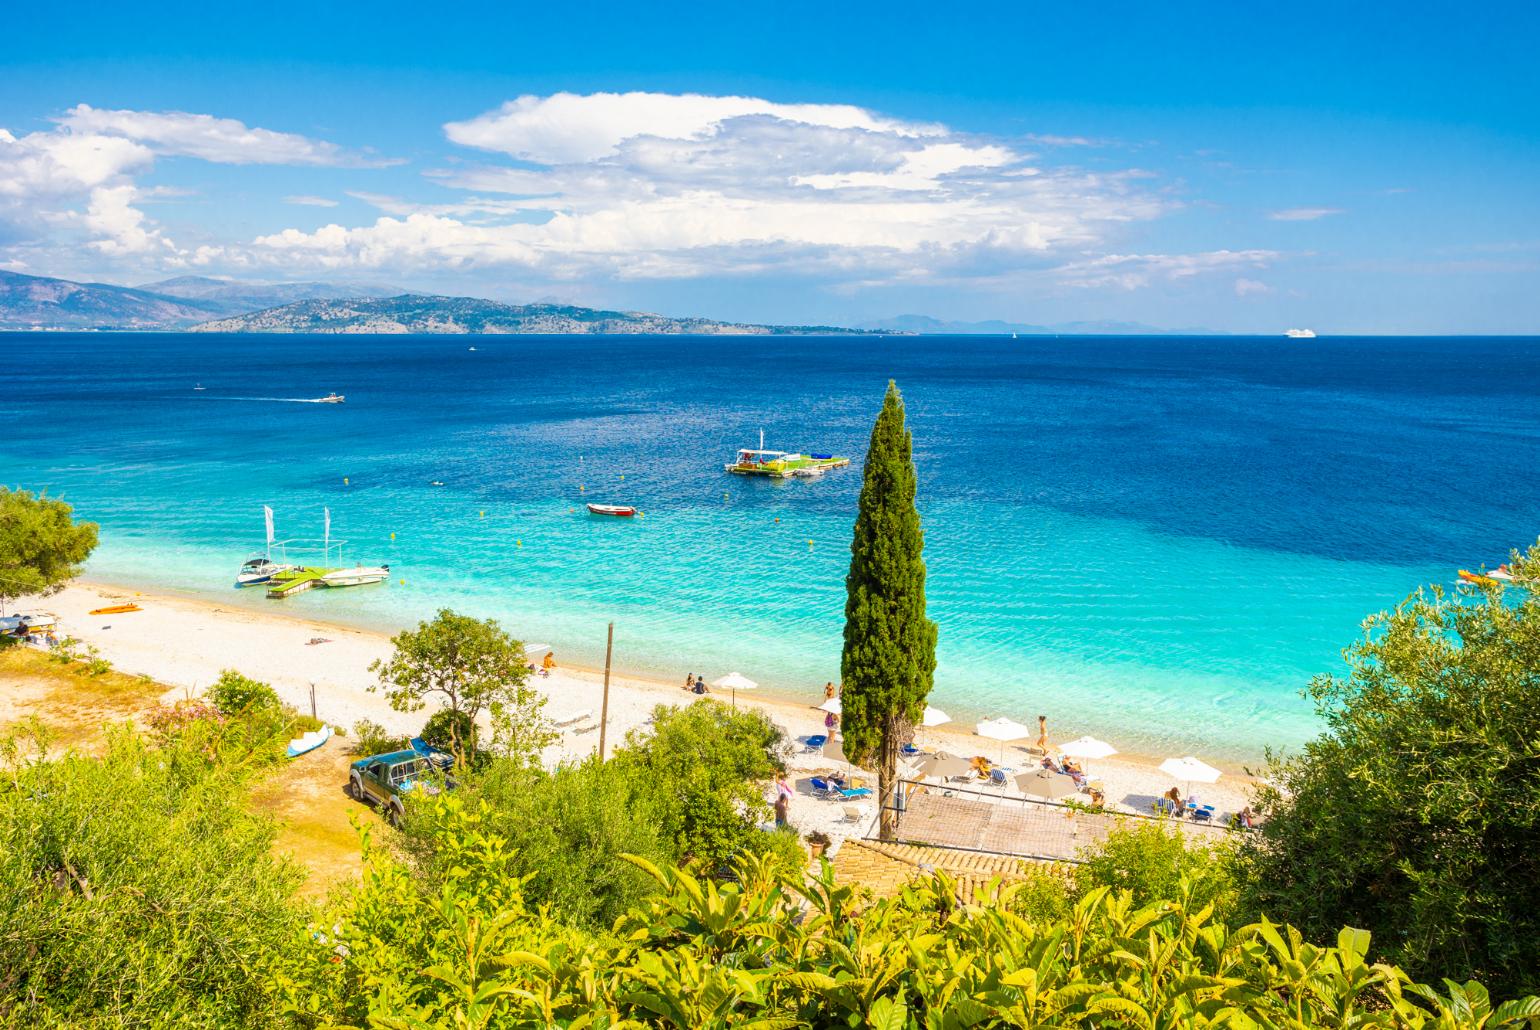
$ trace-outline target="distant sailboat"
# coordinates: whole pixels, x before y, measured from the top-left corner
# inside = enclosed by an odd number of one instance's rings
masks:
[[[1292,339],[1312,339],[1316,338],[1316,333],[1311,329],[1303,329],[1291,328],[1286,331],[1286,337]]]

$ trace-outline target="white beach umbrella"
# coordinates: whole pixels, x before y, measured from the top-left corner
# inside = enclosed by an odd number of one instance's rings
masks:
[[[1059,746],[1058,750],[1062,756],[1095,760],[1109,757],[1118,754],[1117,750],[1109,743],[1090,736],[1082,737]]]
[[[976,734],[991,739],[1003,742],[1007,742],[1024,738],[1030,735],[1030,729],[1019,722],[1003,717],[993,719],[978,723],[975,729]]]
[[[1000,756],[1003,762],[1004,743],[1025,738],[1031,734],[1029,727],[1005,717],[999,717],[976,724],[976,733],[981,736],[1001,742]]]
[[[820,710],[837,715],[842,714],[842,704],[841,699],[837,698],[829,698],[816,707]]]
[[[1220,771],[1192,756],[1180,758],[1170,758],[1160,764],[1160,770],[1175,779],[1190,783],[1214,783],[1222,776]]]
[[[927,705],[922,716],[922,726],[927,727],[933,727],[945,724],[952,721],[950,717],[944,711]]]
[[[749,690],[756,689],[758,684],[739,673],[734,671],[714,681],[712,685],[719,689],[730,689],[732,693],[732,699],[733,707],[736,708],[736,691],[741,690]]]
[[[1180,758],[1170,758],[1160,764],[1159,769],[1173,778],[1183,782],[1187,789],[1187,793],[1191,793],[1191,783],[1214,783],[1221,777],[1221,772],[1191,755]]]

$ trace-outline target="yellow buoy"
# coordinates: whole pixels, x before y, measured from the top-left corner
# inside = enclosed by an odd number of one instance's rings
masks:
[[[402,578],[399,581],[400,585],[405,585],[405,580],[406,579]]]
[[[579,486],[580,492],[584,492],[586,488],[581,484]]]
[[[774,523],[779,523],[779,517],[775,517],[774,521],[776,522]]]
[[[344,483],[345,485],[349,485],[349,479],[348,477],[344,477]]]
[[[390,533],[390,540],[395,540],[397,535],[394,532]]]
[[[520,539],[521,540],[516,540],[516,546],[521,547],[522,545],[522,540]]]
[[[480,516],[481,518],[485,518],[485,511],[483,510],[481,511],[480,512]]]
[[[811,539],[810,538],[807,542],[809,547],[812,548],[815,542]]]

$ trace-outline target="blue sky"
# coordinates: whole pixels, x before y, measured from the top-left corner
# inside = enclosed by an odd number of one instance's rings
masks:
[[[355,281],[518,300],[544,299],[751,320],[853,322],[915,311],[958,320],[1112,320],[1270,332],[1302,324],[1324,331],[1540,330],[1540,82],[1531,50],[1540,22],[1536,4],[1388,4],[812,5],[519,5],[269,4],[261,19],[207,5],[85,5],[8,11],[0,83],[0,269],[129,284],[187,274]]]

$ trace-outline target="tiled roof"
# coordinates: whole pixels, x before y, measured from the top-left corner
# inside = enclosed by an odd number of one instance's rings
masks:
[[[1067,867],[1035,862],[1020,857],[850,838],[844,841],[832,861],[838,881],[865,886],[878,896],[894,896],[910,884],[934,872],[944,872],[955,881],[957,893],[967,903],[984,893],[991,880],[1007,882],[1023,879],[1028,869],[1048,870],[1063,876]]]

